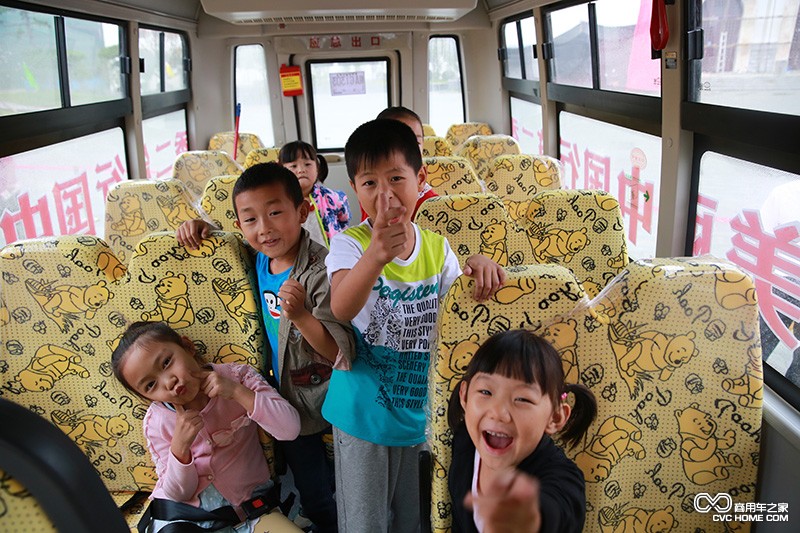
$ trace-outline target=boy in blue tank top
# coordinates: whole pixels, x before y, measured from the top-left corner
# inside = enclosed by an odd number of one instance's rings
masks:
[[[427,376],[439,302],[461,271],[457,260],[445,238],[420,228],[410,220],[427,175],[413,131],[406,125],[394,120],[375,120],[358,127],[348,140],[345,150],[347,171],[360,203],[370,217],[359,225],[333,237],[326,263],[331,285],[331,308],[337,319],[352,321],[356,340],[356,356],[349,371],[334,369],[322,414],[334,427],[338,516],[340,531],[417,531],[419,527],[418,453],[425,442],[425,406],[427,398]],[[478,255],[468,258],[464,272],[476,280],[475,298],[482,301],[492,295],[504,282],[504,271],[488,258]]]

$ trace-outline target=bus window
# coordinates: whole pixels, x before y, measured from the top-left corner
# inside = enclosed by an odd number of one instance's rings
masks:
[[[512,136],[519,142],[521,152],[527,154],[543,154],[542,114],[541,105],[511,96],[510,101]]]
[[[259,44],[241,45],[235,48],[235,102],[241,105],[241,111],[239,131],[256,134],[266,147],[273,146],[275,141],[272,125],[272,118],[269,97],[269,89],[266,62],[263,46]]]
[[[522,38],[522,54],[525,71],[525,79],[538,81],[540,79],[539,75],[538,64],[535,53],[536,39],[535,21],[533,17],[527,17],[519,21]]]
[[[143,120],[142,124],[146,167],[146,179],[165,179],[171,177],[175,158],[180,154],[188,150],[186,116],[185,110],[179,110]]]
[[[702,59],[696,62],[690,94],[692,101],[731,107],[800,115],[800,18],[796,17],[797,8],[793,10],[781,2],[742,2],[738,0],[703,1],[701,10],[703,39]]]
[[[593,55],[590,41],[588,11],[586,5],[577,5],[572,7],[550,12],[548,17],[553,45],[553,56],[551,78],[555,83],[589,88],[593,87],[592,76],[592,63],[589,58]]]
[[[140,57],[144,59],[144,70],[141,74],[141,95],[148,95],[162,93],[168,91],[180,91],[188,87],[184,58],[188,56],[186,52],[183,37],[177,33],[141,28],[139,34],[139,49]]]
[[[373,119],[381,111],[390,105],[389,62],[388,58],[375,58],[349,61],[337,61],[315,60],[307,62],[308,70],[309,92],[311,96],[311,119],[313,141],[319,151],[342,151],[350,133],[363,123]]]
[[[619,200],[627,234],[629,255],[635,259],[655,257],[661,165],[661,138],[565,112],[559,114],[561,160],[564,165],[562,187],[570,189],[599,189],[610,193]]]
[[[693,249],[694,255],[710,254],[727,259],[755,277],[761,321],[762,356],[764,361],[796,385],[800,387],[800,324],[800,249],[796,243],[800,229],[800,176],[706,150],[700,161],[695,231]]]
[[[0,71],[4,72],[0,80],[0,116],[32,112],[61,107],[61,101],[55,23],[56,19],[51,15],[26,11],[0,6],[0,49],[4,51],[0,56]]]
[[[109,130],[0,159],[0,182],[3,191],[0,195],[0,245],[10,244],[16,240],[70,234],[104,235],[104,206],[106,194],[115,183],[128,179],[123,132],[119,127]]]
[[[120,67],[120,29],[118,25],[71,18],[64,18],[66,42],[68,74],[71,106],[118,99],[125,97],[126,88],[123,84],[124,79]]]
[[[526,15],[522,18],[512,19],[503,23],[500,30],[504,45],[508,45],[512,34],[521,36],[522,46],[514,49],[506,49],[503,75],[503,86],[508,90],[511,119],[511,135],[519,142],[522,153],[531,154],[543,154],[542,116],[539,86],[539,71],[535,52],[536,40],[535,21],[532,16]],[[521,65],[519,69],[507,67],[513,63]],[[513,61],[509,54],[515,55]]]
[[[450,125],[465,122],[464,101],[461,64],[458,42],[457,38],[453,36],[434,36],[429,39],[428,56],[428,67],[429,123],[438,134],[443,136],[448,129]]]
[[[516,22],[510,22],[503,25],[502,36],[503,34],[503,47],[505,50],[503,65],[504,69],[504,76],[512,78],[522,78],[522,63],[520,55],[520,43],[518,27]]]

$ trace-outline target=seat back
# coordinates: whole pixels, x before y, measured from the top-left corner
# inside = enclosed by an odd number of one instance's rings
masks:
[[[177,157],[173,166],[173,178],[182,181],[194,203],[199,199],[208,180],[215,176],[241,174],[242,168],[224,151],[189,151],[181,154]]]
[[[5,397],[36,412],[66,433],[88,455],[110,492],[152,491],[155,473],[142,431],[142,419],[148,407],[123,388],[111,374],[110,357],[127,325],[138,320],[163,321],[193,340],[200,355],[212,362],[244,362],[262,369],[265,338],[253,289],[256,283],[249,254],[235,236],[217,231],[195,251],[178,246],[173,232],[151,234],[140,241],[126,269],[102,240],[87,236],[71,236],[19,242],[0,250],[3,285],[0,333],[6,349],[0,353]]]
[[[469,162],[464,158],[453,156],[441,156],[437,157],[427,157],[423,159],[427,172],[427,182],[438,195],[481,193],[483,190]]]
[[[105,239],[110,245],[117,258],[123,263],[127,263],[135,250],[137,244],[145,235],[159,231],[174,231],[184,222],[199,216],[182,182],[174,179],[161,181],[145,180],[131,180],[117,183],[110,189],[106,198]]]
[[[493,161],[486,178],[485,185],[488,191],[502,198],[504,202],[511,201],[524,201],[541,191],[548,190],[556,190],[561,188],[561,170],[560,163],[556,159],[546,156],[522,154],[498,155]]]
[[[455,154],[466,158],[474,168],[479,179],[485,181],[489,173],[493,166],[494,159],[500,155],[511,154],[520,154],[520,148],[518,142],[512,137],[508,135],[498,134],[493,135],[475,135],[469,138],[465,141],[455,150]]]
[[[695,513],[692,502],[697,493],[729,493],[735,503],[744,505],[755,500],[760,437],[763,379],[755,289],[750,278],[727,262],[711,259],[658,259],[631,263],[599,296],[589,302],[570,286],[571,274],[556,265],[527,267],[510,273],[509,293],[498,292],[487,304],[478,306],[471,302],[468,283],[455,284],[444,300],[431,387],[431,428],[429,440],[434,456],[431,517],[436,531],[446,531],[450,524],[446,475],[450,460],[448,447],[453,437],[446,427],[446,398],[481,342],[494,331],[519,327],[540,332],[560,353],[568,381],[578,381],[593,390],[598,402],[598,416],[579,445],[566,453],[583,471],[586,482],[587,515],[584,531],[721,531],[713,513]]]
[[[491,128],[487,123],[475,122],[454,124],[449,127],[446,135],[446,139],[455,150],[457,148],[472,135],[490,135],[493,133]]]
[[[434,129],[431,125],[427,124],[422,124],[423,130],[423,135],[426,136],[436,136],[436,133]]]
[[[505,202],[511,219],[524,229],[528,242],[525,250],[532,255],[532,262],[562,264],[573,271],[590,297],[594,296],[628,264],[627,243],[620,208],[616,199],[604,191],[554,190],[541,192],[522,202],[512,201]]]
[[[274,162],[278,162],[279,159],[280,147],[267,147],[253,150],[247,153],[246,159],[244,164],[244,168],[248,168],[259,163]]]
[[[233,188],[238,177],[237,175],[215,177],[208,181],[200,201],[200,205],[203,211],[212,219],[216,226],[224,231],[241,235],[241,231],[235,226],[236,216],[233,206],[232,200]]]
[[[432,198],[423,203],[417,213],[415,221],[420,227],[445,236],[459,261],[462,268],[469,257],[476,254],[483,254],[503,266],[529,264],[533,258],[524,248],[530,249],[525,232],[516,226],[509,217],[500,200],[495,195],[482,194],[461,194]]]
[[[246,157],[252,150],[256,150],[262,148],[263,144],[260,139],[256,134],[239,132],[239,135],[237,148],[234,155],[234,147],[235,133],[232,131],[215,133],[209,141],[208,150],[220,151],[224,151],[240,165],[244,165]]]
[[[446,156],[452,156],[452,147],[445,138],[436,136],[425,136],[423,139],[423,157]]]

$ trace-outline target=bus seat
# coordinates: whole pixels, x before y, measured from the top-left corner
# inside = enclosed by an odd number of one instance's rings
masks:
[[[425,157],[424,161],[427,171],[427,182],[438,195],[481,193],[483,190],[469,162],[465,158],[454,156],[439,156],[437,157]]]
[[[200,215],[192,204],[183,182],[173,179],[168,179],[163,181],[145,180],[130,180],[117,183],[109,191],[106,198],[105,238],[116,256],[123,264],[127,264],[135,249],[136,245],[145,235],[158,231],[175,230],[185,221],[196,218]]]
[[[542,191],[525,201],[505,201],[511,219],[524,229],[527,245],[519,244],[514,246],[525,246],[526,255],[531,255],[534,263],[559,263],[573,271],[590,297],[594,296],[628,264],[627,244],[620,207],[616,199],[604,191],[571,190]]]
[[[423,130],[423,135],[426,136],[435,136],[437,135],[434,129],[431,125],[427,124],[422,124]]]
[[[518,327],[535,330],[553,342],[562,357],[568,381],[579,381],[595,392],[599,414],[581,442],[566,454],[582,469],[586,482],[587,513],[584,532],[656,530],[663,531],[723,531],[713,514],[694,511],[694,495],[727,493],[737,505],[755,502],[760,440],[763,380],[756,297],[752,280],[730,263],[712,258],[668,259],[633,262],[591,302],[571,286],[574,276],[557,264],[509,268],[508,293],[500,291],[483,306],[473,303],[469,278],[460,277],[443,302],[430,389],[431,413],[429,441],[433,457],[431,519],[434,531],[448,531],[451,519],[447,482],[452,434],[447,427],[447,398],[478,346],[492,333]]]
[[[502,198],[504,202],[513,201],[525,201],[537,193],[544,190],[553,190],[561,188],[561,167],[557,160],[548,156],[521,154],[499,155],[495,158],[487,174],[485,186],[488,191]]]
[[[481,193],[479,194],[459,194],[432,198],[424,202],[418,211],[415,220],[420,228],[432,231],[446,237],[462,268],[469,257],[479,253],[491,258],[502,266],[511,266],[531,263],[532,257],[519,243],[531,248],[526,242],[524,230],[518,228],[510,218],[499,198],[493,195]]]
[[[0,476],[4,490],[0,495],[0,529],[7,532],[46,531],[129,532],[122,514],[109,494],[89,459],[77,445],[50,422],[22,406],[0,397],[0,448],[4,451],[0,456]]]
[[[235,135],[233,131],[215,133],[209,141],[208,150],[215,150],[224,151],[233,158],[239,165],[243,165],[247,155],[253,150],[261,149],[264,145],[256,134],[248,133],[239,133],[238,143],[235,158],[233,156],[234,153],[233,146]]]
[[[249,254],[235,235],[215,231],[197,251],[178,246],[173,231],[151,234],[140,241],[124,275],[118,273],[121,263],[102,240],[88,236],[66,236],[18,242],[0,249],[0,269],[3,280],[0,316],[0,337],[5,345],[0,357],[2,395],[51,421],[76,442],[92,462],[109,491],[121,502],[128,500],[134,492],[152,490],[156,477],[140,424],[147,406],[123,388],[111,374],[110,355],[128,324],[138,320],[162,320],[193,340],[199,353],[210,362],[242,362],[262,369],[265,340],[253,288],[255,281]],[[272,467],[271,439],[264,439],[266,455]]]
[[[474,135],[491,135],[493,132],[489,124],[478,122],[468,122],[466,123],[453,124],[449,128],[445,137],[446,139],[455,150],[457,148],[470,137]]]
[[[446,156],[452,156],[452,147],[445,138],[436,136],[425,136],[423,139],[423,157]]]
[[[210,217],[217,227],[227,232],[235,233],[241,235],[241,231],[235,226],[236,216],[233,208],[232,197],[233,188],[239,175],[228,175],[226,176],[217,176],[208,181],[200,201],[201,209]]]
[[[193,202],[199,200],[205,185],[210,178],[222,175],[241,174],[242,168],[224,151],[189,151],[181,154],[177,157],[173,166],[173,178],[183,182]]]
[[[279,160],[280,147],[269,147],[267,148],[261,148],[253,150],[248,153],[244,164],[244,168],[248,168],[258,163],[275,162]]]
[[[494,159],[500,155],[511,154],[520,154],[520,148],[518,142],[512,136],[501,134],[495,134],[493,135],[476,135],[472,136],[464,142],[455,150],[455,154],[466,158],[474,168],[479,179],[483,181],[487,179],[489,172],[492,168]]]

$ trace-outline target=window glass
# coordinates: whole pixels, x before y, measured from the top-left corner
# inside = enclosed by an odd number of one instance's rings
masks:
[[[528,17],[520,21],[522,35],[523,53],[523,59],[525,67],[525,78],[529,80],[539,80],[538,62],[534,57],[534,50],[536,43],[536,37],[535,22],[533,17]]]
[[[65,18],[65,29],[71,106],[118,99],[125,97],[120,66],[120,26],[79,19]]]
[[[464,109],[464,101],[460,65],[460,57],[456,39],[452,37],[434,37],[429,40],[428,58],[429,118],[429,123],[441,136],[452,124],[465,122]]]
[[[54,16],[0,6],[0,88],[0,116],[33,112],[61,107],[60,85],[57,58],[55,32],[55,21]]]
[[[511,120],[511,135],[519,142],[522,153],[535,155],[544,153],[543,146],[542,121],[542,113],[540,105],[510,96]]]
[[[123,132],[119,127],[113,129],[0,159],[0,246],[19,240],[47,236],[82,234],[104,236],[104,206],[106,194],[113,184],[128,179]]]
[[[144,142],[144,150],[146,166],[146,179],[165,179],[171,177],[174,161],[177,156],[188,150],[186,119],[185,110],[180,110],[174,112],[146,119],[142,123]]]
[[[186,74],[183,63],[183,60],[186,55],[184,52],[184,44],[182,36],[176,33],[164,32],[164,39],[165,77],[165,90],[170,91],[181,90],[187,88]]]
[[[140,74],[141,86],[141,95],[160,93],[161,89],[160,60],[160,32],[146,29],[139,29],[139,52],[140,58],[144,59],[145,67],[145,71]]]
[[[704,45],[699,84],[695,101],[718,105],[796,115],[800,114],[800,20],[796,2],[773,1],[745,2],[738,0],[708,0],[702,3],[702,22]]]
[[[503,31],[504,47],[506,50],[506,56],[504,62],[504,73],[506,77],[521,79],[522,75],[520,56],[520,48],[517,30],[517,21],[503,24]]]
[[[652,3],[639,0],[600,0],[596,5],[598,33],[600,88],[605,90],[659,96],[661,84],[660,61],[651,59],[651,39],[649,33]]]
[[[761,336],[762,356],[765,362],[800,387],[800,342],[797,337],[800,331],[797,321],[800,317],[800,249],[797,242],[800,231],[800,176],[712,152],[705,152],[701,159],[693,255],[711,254],[731,261],[755,278],[758,297],[758,303],[761,314]],[[731,179],[737,176],[747,176],[740,179]]]
[[[657,231],[660,182],[661,152],[661,138],[561,111],[559,115],[560,131],[560,158],[563,164],[562,187],[568,189],[601,189],[615,196],[620,203],[628,244],[628,253],[634,259],[654,257]]]
[[[389,106],[389,97],[388,60],[384,59],[370,60],[315,63],[310,63],[314,120],[313,128],[315,133],[317,148],[321,150],[343,149],[349,135],[361,124],[375,118],[379,112]]]
[[[257,134],[265,146],[274,146],[268,79],[264,51],[261,45],[238,45],[235,50],[235,92],[237,102],[241,104],[240,126],[239,131]]]
[[[560,84],[572,85],[592,88],[591,57],[591,51],[587,5],[582,4],[549,13],[550,26],[552,31],[553,49],[552,74],[553,81]]]

